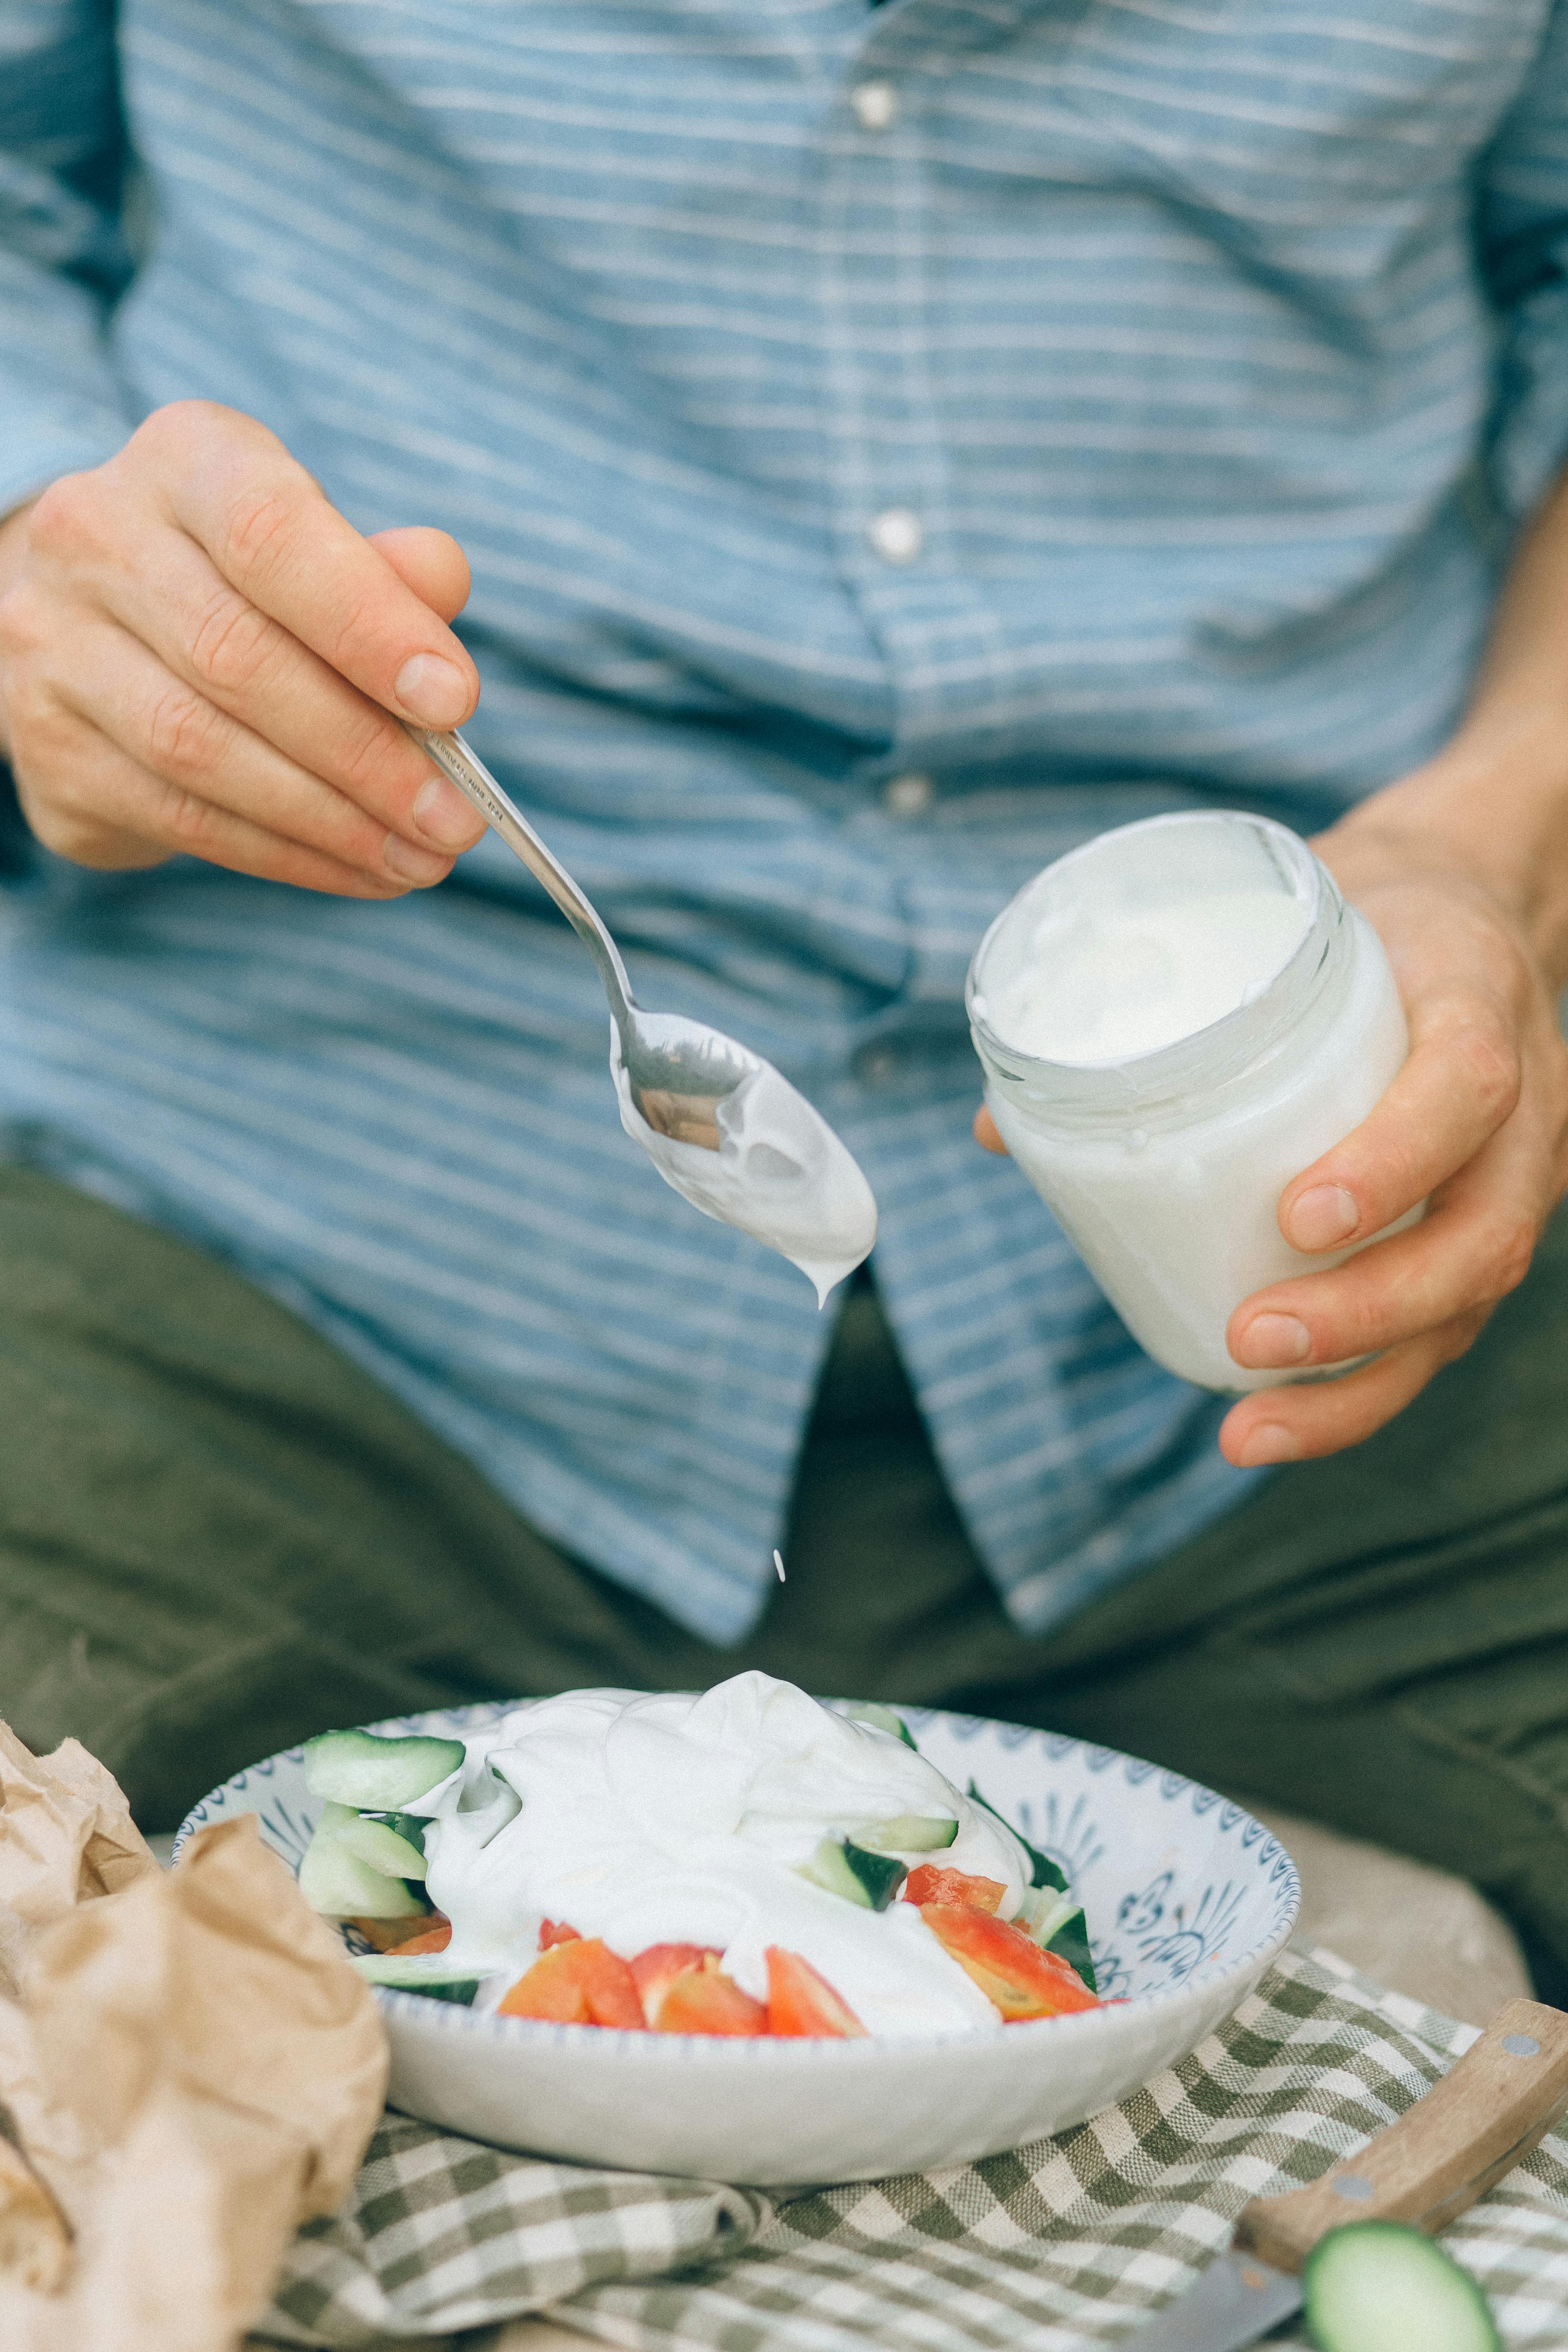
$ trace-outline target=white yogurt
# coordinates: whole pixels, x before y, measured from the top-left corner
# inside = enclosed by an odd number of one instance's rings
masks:
[[[968,994],[973,1035],[986,1072],[986,1100],[1003,1139],[1143,1349],[1169,1369],[1207,1388],[1237,1392],[1300,1378],[1289,1370],[1246,1371],[1228,1354],[1224,1332],[1237,1305],[1264,1286],[1342,1262],[1350,1249],[1304,1255],[1284,1242],[1276,1210],[1286,1184],[1365,1118],[1404,1062],[1409,1045],[1403,1009],[1380,941],[1303,841],[1267,820],[1224,813],[1151,820],[1105,835],[1048,867],[996,918],[973,962]]]
[[[721,1949],[725,1969],[754,1999],[766,1994],[765,1947],[777,1944],[805,1958],[850,2006],[868,2032],[894,2034],[999,2025],[998,2011],[906,1903],[875,1914],[798,1874],[821,1841],[907,1814],[956,1818],[959,1835],[945,1852],[906,1855],[1003,1882],[1002,1917],[1014,1915],[1029,1883],[1026,1853],[1007,1830],[891,1733],[835,1716],[793,1685],[752,1671],[697,1696],[584,1690],[522,1707],[468,1742],[464,1770],[413,1811],[437,1814],[426,1837],[429,1897],[453,1922],[449,1958],[505,1988],[533,1963],[544,1918],[599,1937],[626,1959],[657,1942],[692,1943]]]
[[[1110,1062],[1151,1053],[1209,1026],[1250,1000],[1274,978],[1303,939],[1309,918],[1305,906],[1284,891],[1250,889],[1136,908],[1107,906],[1097,898],[1043,916],[1032,937],[1027,962],[989,1000],[991,1025],[1005,1043],[1030,1055],[1067,1064]]]
[[[610,1057],[624,1129],[649,1156],[664,1181],[703,1213],[742,1231],[797,1265],[813,1281],[820,1307],[832,1288],[868,1255],[877,1237],[876,1199],[858,1162],[825,1119],[769,1065],[763,1063],[719,1104],[714,1116],[722,1139],[718,1152],[666,1136],[648,1125],[635,1104],[613,1022]]]

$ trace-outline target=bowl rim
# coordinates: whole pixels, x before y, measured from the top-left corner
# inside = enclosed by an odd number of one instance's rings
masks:
[[[1235,1958],[1148,1992],[1123,1995],[1095,2009],[1050,2017],[897,2034],[872,2034],[846,2038],[673,2034],[502,2016],[387,1987],[371,1988],[392,2017],[426,2029],[470,2037],[480,2034],[504,2046],[595,2051],[607,2059],[637,2057],[658,2063],[784,2066],[877,2064],[889,2053],[912,2055],[967,2048],[1002,2028],[1031,2043],[1044,2032],[1077,2042],[1107,2028],[1111,2013],[1124,2009],[1150,2021],[1190,2001],[1195,1990],[1216,1991],[1231,1978],[1253,1983],[1289,1941],[1300,1916],[1301,1886],[1293,1855],[1247,1808],[1187,1775],[1124,1751],[1043,1728],[921,1704],[881,1701],[917,1727],[935,1722],[1013,1733],[1010,1748],[1032,1740],[1051,1742],[1056,1764],[1078,1748],[1095,1771],[1119,1764],[1138,1769],[1134,1788],[1158,1774],[1167,1802],[1190,1792],[1195,1813],[1224,1807],[1235,1815],[1225,1833],[1252,1825],[1258,1832],[1258,1866],[1281,1857],[1286,1870],[1277,1872],[1279,1923]],[[389,1737],[424,1728],[434,1717],[453,1724],[490,1722],[539,1701],[526,1695],[508,1701],[477,1701],[379,1719],[357,1728]],[[174,1834],[174,1861],[196,1830],[208,1825],[207,1808],[226,1806],[229,1790],[243,1791],[252,1776],[269,1776],[279,1763],[303,1765],[303,1742],[242,1769],[198,1800]],[[862,1703],[836,1697],[821,1703],[837,1711]]]

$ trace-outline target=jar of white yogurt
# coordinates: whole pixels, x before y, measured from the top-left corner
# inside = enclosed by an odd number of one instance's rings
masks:
[[[1276,1215],[1283,1187],[1368,1115],[1409,1050],[1405,1019],[1381,941],[1305,843],[1281,824],[1235,812],[1160,817],[1102,835],[1045,869],[995,919],[973,959],[966,992],[973,1037],[986,1074],[985,1099],[1010,1153],[1049,1206],[1140,1345],[1172,1371],[1212,1390],[1242,1391],[1300,1378],[1289,1370],[1245,1371],[1226,1349],[1226,1326],[1239,1301],[1268,1284],[1338,1264],[1351,1249],[1303,1255],[1285,1243]]]

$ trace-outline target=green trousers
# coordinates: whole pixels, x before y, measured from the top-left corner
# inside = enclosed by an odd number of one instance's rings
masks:
[[[1276,1471],[1238,1510],[1043,1641],[1025,1637],[1006,1621],[945,1492],[872,1288],[858,1288],[844,1306],[797,1475],[784,1584],[752,1637],[730,1651],[701,1642],[530,1528],[472,1468],[295,1318],[218,1263],[46,1177],[0,1169],[0,1711],[35,1748],[74,1732],[116,1770],[146,1827],[171,1827],[197,1795],[236,1769],[321,1727],[454,1702],[596,1684],[692,1688],[755,1664],[818,1691],[940,1703],[1079,1733],[1426,1858],[1480,1883],[1519,1927],[1543,1991],[1568,1989],[1568,1218],[1558,1218],[1530,1276],[1475,1346],[1388,1429],[1345,1456]]]

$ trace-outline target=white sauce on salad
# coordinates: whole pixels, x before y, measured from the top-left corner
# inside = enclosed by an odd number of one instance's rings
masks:
[[[626,1959],[658,1942],[717,1947],[727,1972],[752,1998],[766,1998],[765,1948],[775,1944],[804,1956],[848,2004],[869,2033],[894,2034],[999,2025],[996,2009],[906,1903],[876,1914],[799,1875],[820,1843],[906,1815],[956,1818],[958,1836],[948,1849],[902,1856],[999,1880],[1006,1888],[998,1916],[1014,1916],[1029,1882],[1028,1857],[1013,1833],[889,1730],[835,1716],[793,1685],[751,1671],[695,1696],[588,1690],[536,1702],[468,1739],[464,1768],[408,1810],[429,1817],[427,1894],[452,1924],[449,1959],[504,1989],[533,1963],[545,1918],[598,1937]]]

